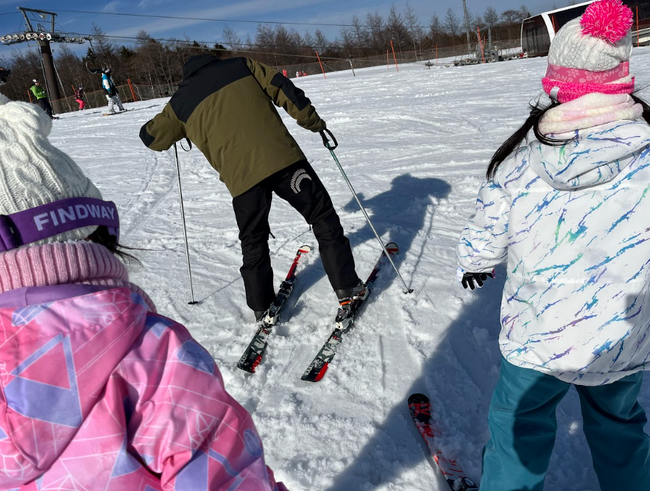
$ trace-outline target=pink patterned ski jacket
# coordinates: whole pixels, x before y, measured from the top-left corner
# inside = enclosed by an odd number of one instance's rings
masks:
[[[224,389],[221,376],[210,354],[195,341],[184,327],[173,321],[151,312],[140,295],[126,288],[110,288],[42,303],[0,309],[0,490],[35,491],[47,489],[68,489],[114,491],[287,491],[281,483],[276,484],[264,461],[262,445],[250,416]]]

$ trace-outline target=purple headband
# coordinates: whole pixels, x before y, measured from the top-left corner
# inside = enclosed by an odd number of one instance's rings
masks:
[[[107,226],[110,234],[119,239],[119,217],[115,203],[93,198],[80,197],[63,199],[9,215],[0,215],[0,253],[75,229],[87,226]]]

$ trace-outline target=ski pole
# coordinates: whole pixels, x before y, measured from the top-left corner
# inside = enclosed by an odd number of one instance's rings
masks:
[[[387,250],[384,243],[380,237],[372,223],[368,214],[361,202],[351,183],[346,174],[334,152],[334,150],[338,145],[338,144],[333,134],[327,129],[325,129],[320,132],[324,145],[330,152],[337,166],[364,216],[391,265],[400,279],[404,287],[404,293],[407,294],[412,292],[413,290],[409,288],[402,276],[399,272],[393,260]],[[332,141],[333,142],[328,141],[328,134]]]
[[[193,285],[189,251],[187,234],[186,227],[184,208],[182,191],[181,182],[180,165],[178,155],[177,146],[174,142],[174,151],[177,170],[178,178],[178,184],[180,200],[181,215],[182,219],[184,237],[185,243],[185,247],[187,262],[188,273],[190,285],[191,295],[192,300],[187,304],[192,305],[199,303],[194,300]]]

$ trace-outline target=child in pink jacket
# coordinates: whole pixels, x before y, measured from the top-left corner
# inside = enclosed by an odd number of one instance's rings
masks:
[[[249,414],[224,390],[222,378],[210,354],[179,324],[156,313],[153,303],[140,288],[129,282],[124,264],[116,257],[119,222],[115,204],[102,200],[102,195],[68,156],[51,145],[47,139],[52,122],[42,110],[23,102],[12,102],[0,95],[0,489],[35,491],[43,489],[81,489],[111,491],[286,491],[265,465],[262,444]]]

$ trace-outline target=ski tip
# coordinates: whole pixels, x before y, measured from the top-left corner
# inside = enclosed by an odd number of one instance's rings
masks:
[[[304,253],[309,253],[311,250],[311,246],[307,245],[303,245],[299,248],[299,252]]]
[[[325,363],[318,371],[315,367],[311,367],[302,375],[301,379],[304,381],[313,382],[317,382],[321,380],[324,376],[328,368],[329,363]]]
[[[329,366],[329,363],[325,363],[318,373],[317,374],[314,380],[316,382],[320,381],[324,377],[327,370]]]
[[[248,359],[238,361],[237,367],[242,370],[249,373],[255,373],[257,366],[261,363],[262,359],[262,355],[260,353],[251,364]]]
[[[410,395],[408,399],[408,403],[409,405],[413,404],[424,403],[430,403],[430,401],[428,397],[424,394],[420,393],[415,393]]]

